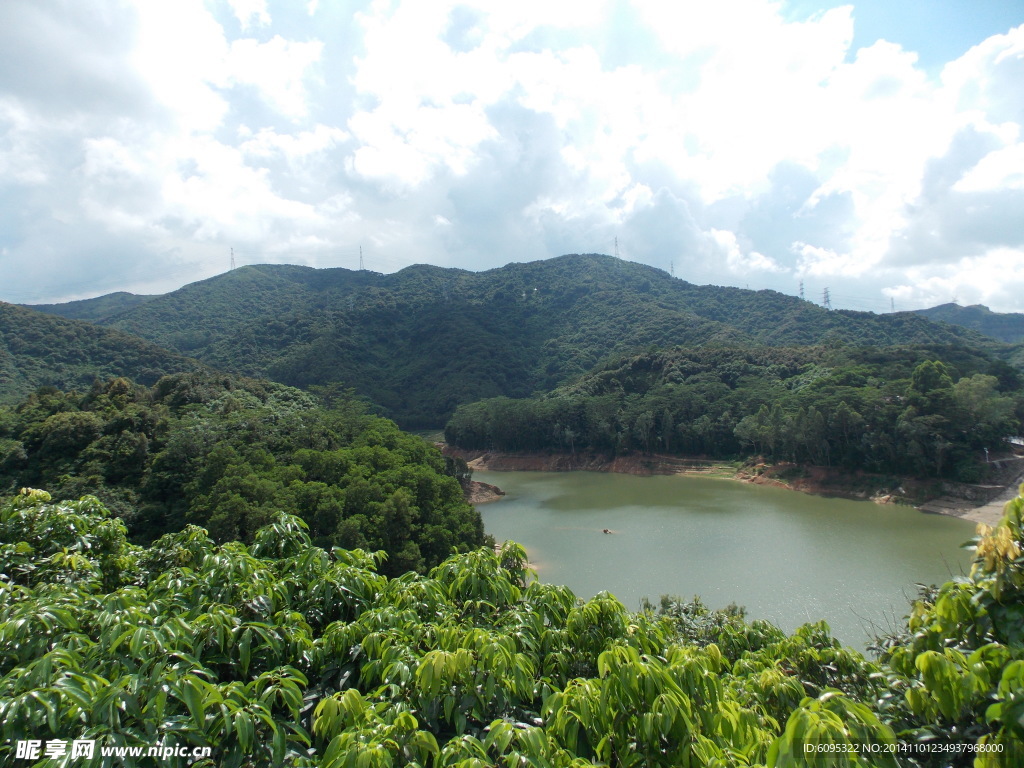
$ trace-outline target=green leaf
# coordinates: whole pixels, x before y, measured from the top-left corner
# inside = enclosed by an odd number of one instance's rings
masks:
[[[252,755],[252,749],[254,741],[255,729],[252,715],[247,710],[243,709],[237,712],[234,717],[234,729],[243,752],[248,755]]]
[[[239,659],[242,675],[248,674],[251,656],[252,628],[246,628],[243,632],[241,637],[238,643]]]
[[[200,682],[192,676],[188,676],[180,684],[180,695],[187,707],[192,717],[196,730],[203,731],[205,727],[205,712],[204,697]]]

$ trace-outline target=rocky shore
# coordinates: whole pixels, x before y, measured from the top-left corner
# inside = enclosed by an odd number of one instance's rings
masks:
[[[444,455],[462,458],[471,469],[483,471],[585,471],[612,472],[639,475],[668,474],[700,474],[733,477],[736,471],[731,464],[716,462],[696,457],[683,457],[659,454],[616,456],[579,452],[570,454],[517,452],[475,451],[443,446]]]
[[[465,489],[466,493],[466,498],[469,503],[476,505],[496,501],[506,494],[498,487],[494,485],[477,481],[470,481]]]

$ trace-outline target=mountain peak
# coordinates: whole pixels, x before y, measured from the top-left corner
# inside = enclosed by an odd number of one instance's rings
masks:
[[[935,343],[984,342],[972,332],[932,323],[913,314],[897,316],[831,311],[782,293],[690,284],[654,267],[591,252],[517,263],[481,272],[417,264],[391,274],[282,265],[251,265],[196,283],[98,320],[224,370],[302,387],[335,383],[356,387],[406,427],[439,427],[458,404],[493,396],[524,397],[580,376],[607,358],[653,347],[694,346]]]

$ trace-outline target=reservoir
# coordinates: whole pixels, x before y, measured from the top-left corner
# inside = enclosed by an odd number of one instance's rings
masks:
[[[643,476],[590,472],[475,472],[474,479],[500,486],[507,494],[502,500],[479,506],[487,532],[499,542],[510,538],[525,546],[541,581],[566,585],[584,599],[606,589],[633,611],[645,595],[656,604],[663,593],[688,599],[698,594],[709,608],[722,608],[732,602],[747,608],[747,619],[767,619],[789,632],[805,622],[826,619],[838,639],[854,647],[865,648],[872,633],[903,625],[918,583],[940,583],[969,570],[970,552],[959,547],[974,535],[974,524],[949,517],[922,513],[910,507],[818,497],[787,490],[699,476]]]

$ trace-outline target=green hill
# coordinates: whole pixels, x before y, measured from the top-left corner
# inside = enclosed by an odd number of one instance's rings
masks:
[[[364,414],[362,403],[342,393],[327,411],[311,395],[283,385],[212,372],[190,372],[163,377],[152,387],[140,386],[122,377],[96,384],[77,394],[45,389],[31,394],[15,408],[0,408],[0,493],[46,485],[58,499],[73,499],[88,494],[98,497],[121,517],[133,538],[146,542],[191,523],[200,525],[219,541],[251,541],[253,533],[282,511],[304,518],[317,545],[356,547],[388,553],[383,571],[394,575],[439,564],[456,548],[478,547],[484,543],[480,514],[464,500],[457,467],[422,438],[400,432],[392,421]]]
[[[199,370],[204,367],[198,362],[116,329],[100,327],[84,321],[64,319],[38,311],[0,302],[0,404],[16,402],[42,386],[54,386],[63,389],[88,389],[94,380],[124,375],[149,385],[168,373]]]
[[[554,387],[593,368],[602,360],[651,346],[948,343],[984,344],[984,337],[964,329],[937,325],[912,313],[889,315],[829,310],[778,292],[691,285],[654,268],[601,255],[571,255],[478,272],[418,265],[387,275],[361,271],[270,265],[244,267],[152,299],[101,321],[222,369],[304,387],[341,383],[365,394],[405,427],[440,427],[459,404],[496,396],[522,397]]]
[[[139,295],[126,292],[116,292],[99,297],[55,304],[21,305],[28,308],[72,319],[86,320],[96,322],[104,321],[126,310],[150,300],[156,297],[151,295]]]
[[[983,305],[974,305],[962,307],[954,303],[949,303],[916,312],[929,319],[967,328],[1006,343],[1018,343],[1024,341],[1024,313],[999,313],[993,312]]]

